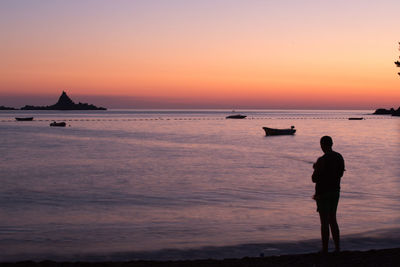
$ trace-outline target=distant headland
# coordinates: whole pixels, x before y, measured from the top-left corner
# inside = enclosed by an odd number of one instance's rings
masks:
[[[0,106],[0,110],[17,110],[15,108],[11,107]]]
[[[21,110],[106,110],[106,108],[102,107],[98,107],[94,105],[85,103],[80,103],[80,102],[77,104],[67,95],[65,91],[63,91],[57,103],[53,105],[47,106],[35,106],[27,105],[21,108]]]
[[[396,111],[394,108],[388,109],[380,108],[374,111],[376,112],[372,113],[375,115],[385,115],[400,116],[400,106]]]

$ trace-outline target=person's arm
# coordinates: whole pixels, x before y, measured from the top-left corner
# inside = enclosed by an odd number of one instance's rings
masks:
[[[345,169],[345,163],[343,158],[341,155],[340,159],[341,157],[341,163],[340,161],[341,165],[340,167],[341,167],[339,175],[341,176],[339,177],[342,177],[344,173]]]
[[[322,167],[322,162],[320,157],[315,164],[314,162],[313,169],[314,167],[314,171],[312,175],[312,181],[313,183],[317,183],[319,180],[321,175]]]

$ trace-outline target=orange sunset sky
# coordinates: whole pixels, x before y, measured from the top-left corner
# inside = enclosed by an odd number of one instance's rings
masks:
[[[400,54],[398,43],[400,39],[399,17],[400,1],[370,1],[264,0],[204,0],[200,1],[180,0],[89,0],[29,1],[1,0],[0,5],[0,105],[19,107],[27,104],[40,105],[54,104],[64,89],[74,101],[87,102],[111,108],[341,108],[368,109],[398,107],[400,103],[400,69],[394,65]]]

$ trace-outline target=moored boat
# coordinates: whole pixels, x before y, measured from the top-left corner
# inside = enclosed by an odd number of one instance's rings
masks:
[[[288,129],[278,129],[274,128],[264,127],[263,128],[266,134],[266,136],[281,135],[293,135],[296,131],[296,129],[294,129],[294,126],[290,126],[292,127]]]
[[[348,120],[364,120],[364,118],[362,117],[352,117],[348,118]]]
[[[33,117],[16,117],[15,119],[18,121],[32,121],[33,119]]]
[[[65,127],[66,125],[66,123],[64,122],[59,122],[53,121],[55,122],[50,123],[50,126],[57,127]]]
[[[225,118],[227,119],[243,119],[247,117],[246,115],[236,114],[234,115],[230,115]]]

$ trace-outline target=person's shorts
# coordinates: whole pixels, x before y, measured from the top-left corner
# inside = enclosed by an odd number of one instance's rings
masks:
[[[336,213],[339,199],[340,193],[338,192],[329,192],[321,195],[320,195],[316,201],[317,205],[317,210],[318,212],[329,213]]]

